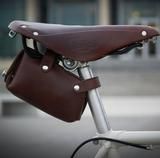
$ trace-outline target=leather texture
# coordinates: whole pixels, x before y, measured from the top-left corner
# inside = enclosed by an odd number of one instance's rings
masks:
[[[100,86],[98,78],[93,78],[85,82],[89,83],[89,86],[82,80],[77,76],[65,70],[59,65],[56,62],[56,58],[55,54],[51,51],[47,50],[43,58],[39,59],[32,58],[26,53],[22,50],[18,55],[9,69],[5,78],[6,86],[13,94],[36,107],[53,116],[64,121],[71,122],[75,121],[80,119],[83,112],[85,108],[87,101],[87,91]],[[79,85],[86,88],[78,92],[74,90],[74,85]],[[48,66],[48,69],[43,69],[43,66]]]
[[[47,48],[52,50],[61,55],[74,60],[81,61],[93,61],[101,58],[108,55],[112,55],[112,52],[126,47],[131,44],[152,38],[152,37],[160,35],[157,30],[148,26],[132,25],[127,25],[121,26],[123,25],[89,26],[73,26],[53,24],[48,24],[31,22],[23,21],[13,21],[9,26],[10,29],[27,37],[34,39],[39,42]],[[144,30],[147,35],[142,35]]]

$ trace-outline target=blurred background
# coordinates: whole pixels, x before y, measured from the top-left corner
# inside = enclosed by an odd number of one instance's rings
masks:
[[[144,45],[143,49],[135,49],[128,54],[114,57],[107,57],[101,60],[91,63],[96,75],[100,77],[101,84],[100,93],[103,97],[104,104],[109,117],[112,128],[118,130],[160,130],[160,126],[159,122],[160,118],[160,41],[158,38],[155,42],[151,41]],[[0,63],[0,73],[9,67],[15,56],[22,48],[21,41],[19,36],[13,39],[8,38],[8,24],[15,19],[49,23],[57,23],[71,25],[136,25],[148,25],[160,29],[160,0],[71,0],[0,0]],[[76,146],[82,141],[95,135],[96,131],[89,109],[87,108],[83,116],[81,121],[69,124],[51,117],[19,99],[15,97],[6,90],[2,77],[0,77],[0,158],[22,157],[25,158],[41,157],[49,158],[53,157],[58,158],[68,157]],[[148,152],[130,148],[123,148],[119,151],[122,158],[130,158],[135,157],[158,158],[160,155],[160,151]],[[99,147],[90,143],[84,150],[80,151],[79,157],[93,157]]]

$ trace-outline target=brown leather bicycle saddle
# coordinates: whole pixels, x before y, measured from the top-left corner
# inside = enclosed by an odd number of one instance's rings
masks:
[[[93,61],[108,55],[112,55],[112,52],[122,49],[128,46],[128,45],[143,41],[151,38],[155,36],[159,36],[160,35],[158,31],[148,26],[131,25],[127,25],[123,26],[122,25],[92,26],[65,25],[53,24],[48,24],[32,22],[22,21],[13,21],[9,26],[10,29],[27,37],[34,39],[39,42],[47,48],[52,50],[61,55],[74,60],[83,61]]]

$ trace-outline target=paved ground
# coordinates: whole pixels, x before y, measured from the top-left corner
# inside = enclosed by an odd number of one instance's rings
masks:
[[[94,124],[88,109],[87,108],[81,121],[69,124],[47,116],[42,118],[26,117],[4,117],[0,119],[0,157],[5,158],[13,158],[11,157],[20,158],[58,158],[68,158],[76,146],[80,143],[86,139],[94,136],[96,132]],[[111,125],[114,130],[121,130],[119,129],[128,130],[160,130],[160,126],[159,122],[160,118],[160,109],[158,105],[160,105],[160,97],[145,97],[141,98],[133,97],[104,97],[103,100],[105,104],[106,111],[109,112],[109,118]],[[150,151],[146,151],[138,149],[128,147],[120,149],[120,154],[122,158],[139,158],[143,157],[148,158],[159,158],[160,154],[160,150]],[[88,144],[84,149],[80,151],[79,157],[88,158],[93,158],[93,157],[100,146],[95,146],[92,144]]]
[[[95,129],[91,118],[86,117],[80,122],[68,125],[53,119],[28,119],[20,118],[22,119],[13,118],[1,119],[0,122],[1,127],[0,134],[0,157],[3,158],[13,158],[11,157],[20,158],[68,158],[77,145],[86,139],[91,137],[95,135]],[[160,117],[158,118],[109,118],[114,128],[141,129],[157,130],[160,129],[157,125],[159,125],[159,121]],[[159,158],[160,154],[160,150],[150,151],[145,151],[128,147],[120,149],[120,154],[122,158],[135,158],[135,157],[139,158],[143,157],[148,158]],[[94,146],[93,144],[88,144],[83,150],[82,149],[77,157],[92,158],[99,147]],[[135,127],[131,127],[132,124]]]

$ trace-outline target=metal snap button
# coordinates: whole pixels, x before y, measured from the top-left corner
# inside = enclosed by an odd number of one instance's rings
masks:
[[[25,25],[20,26],[23,28],[27,28],[27,26]]]
[[[43,65],[42,68],[43,71],[47,71],[49,67],[47,65]]]
[[[3,70],[3,73],[2,71],[1,75],[4,79],[7,73],[6,70]]]
[[[79,91],[80,90],[80,86],[79,85],[75,85],[74,88],[75,91]]]
[[[147,36],[147,32],[145,31],[143,31],[141,32],[142,36]]]
[[[40,34],[37,32],[33,32],[34,37],[35,36],[38,36]]]

